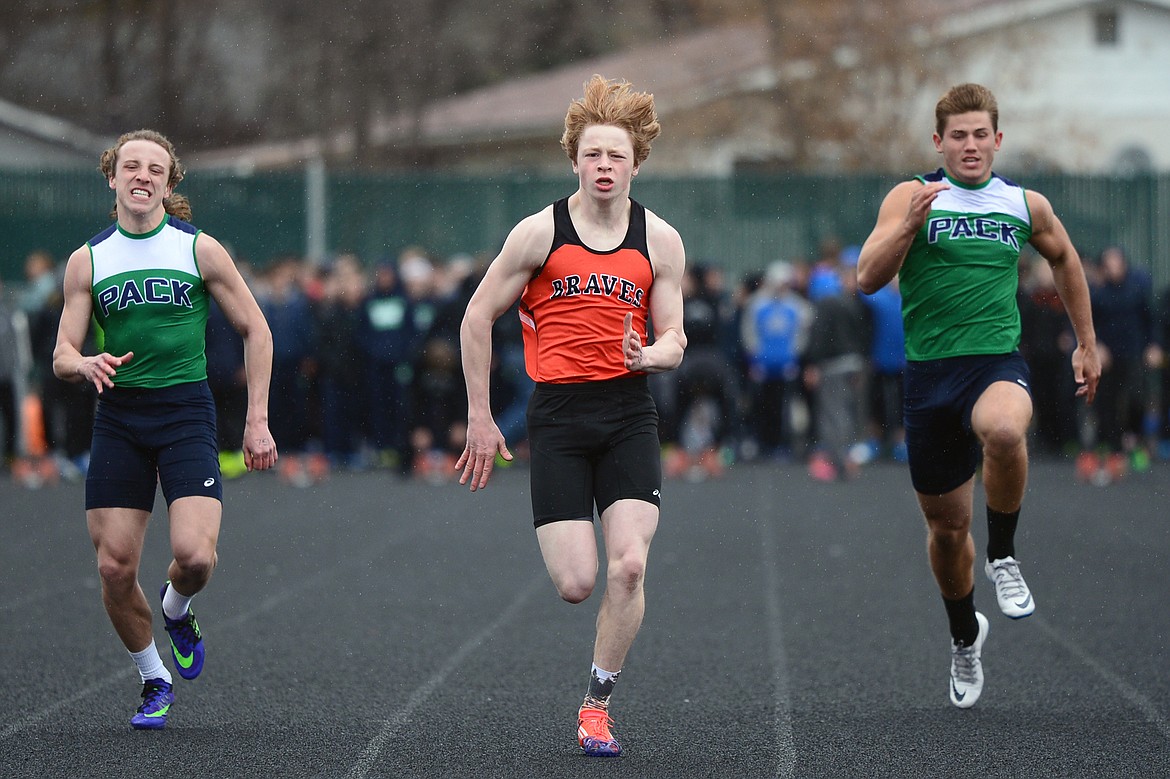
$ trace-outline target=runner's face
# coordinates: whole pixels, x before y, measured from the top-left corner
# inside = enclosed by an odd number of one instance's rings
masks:
[[[596,197],[624,196],[628,194],[631,181],[638,169],[634,162],[633,145],[629,135],[624,129],[611,125],[592,125],[584,129],[579,142],[577,156],[573,169],[579,175],[581,190]]]
[[[171,167],[170,155],[163,147],[152,141],[138,139],[126,142],[118,151],[114,174],[109,183],[110,188],[115,190],[120,213],[144,216],[162,207],[162,201],[172,193],[168,183]]]
[[[992,129],[990,114],[984,110],[949,116],[942,137],[935,133],[933,137],[936,148],[943,156],[943,164],[948,174],[957,181],[972,185],[984,183],[990,177],[995,153],[999,150],[1003,134]]]

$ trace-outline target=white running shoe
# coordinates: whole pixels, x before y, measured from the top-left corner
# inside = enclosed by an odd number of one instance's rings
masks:
[[[981,661],[981,652],[989,631],[989,623],[985,616],[976,611],[976,618],[979,625],[979,631],[975,642],[969,646],[963,646],[952,642],[952,657],[950,675],[950,698],[952,703],[959,708],[971,708],[980,697],[984,679]]]
[[[993,561],[989,560],[985,562],[985,573],[988,579],[994,583],[999,607],[1005,615],[1014,619],[1025,618],[1035,611],[1035,602],[1019,570],[1019,562],[1011,556]]]

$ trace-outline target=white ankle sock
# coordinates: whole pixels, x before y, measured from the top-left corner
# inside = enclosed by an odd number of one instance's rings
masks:
[[[168,683],[172,682],[172,676],[163,663],[153,639],[149,646],[139,652],[129,652],[138,669],[143,682],[151,679],[162,679]]]
[[[607,682],[616,678],[621,672],[620,670],[615,672],[607,671],[598,667],[596,664],[592,664],[591,672],[602,682]]]
[[[176,591],[172,583],[168,585],[162,600],[162,608],[165,615],[171,619],[180,619],[186,616],[192,597],[183,596]]]

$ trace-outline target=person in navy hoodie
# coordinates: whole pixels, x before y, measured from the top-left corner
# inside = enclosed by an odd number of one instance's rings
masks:
[[[1107,453],[1106,470],[1111,478],[1120,478],[1127,470],[1129,456],[1140,466],[1146,453],[1142,446],[1147,388],[1147,370],[1160,364],[1162,352],[1156,337],[1151,284],[1149,277],[1131,266],[1123,249],[1117,245],[1102,251],[1099,262],[1100,281],[1091,288],[1092,308],[1104,370],[1099,384],[1096,408],[1098,427],[1098,442]]]

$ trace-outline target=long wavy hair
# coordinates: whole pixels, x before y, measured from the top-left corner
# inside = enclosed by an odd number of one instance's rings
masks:
[[[174,193],[174,188],[183,180],[185,172],[172,142],[159,132],[148,129],[141,129],[120,135],[113,147],[105,150],[100,157],[99,170],[107,180],[112,178],[116,169],[118,153],[127,142],[138,140],[150,141],[160,146],[168,153],[170,160],[170,171],[167,184],[172,191],[172,195],[162,200],[165,212],[184,221],[190,221],[192,217],[190,202],[185,196]],[[109,214],[111,218],[117,218],[117,202]]]

